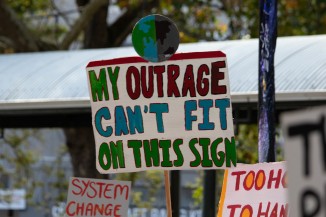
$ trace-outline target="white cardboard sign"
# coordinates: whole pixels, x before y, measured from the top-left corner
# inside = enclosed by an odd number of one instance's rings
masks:
[[[286,167],[285,162],[279,162],[275,163],[263,163],[250,165],[248,164],[238,164],[236,168],[226,169],[224,175],[223,186],[219,204],[218,217],[254,217],[259,216],[288,217],[289,208],[287,200]]]
[[[129,181],[123,181],[109,180],[93,179],[72,177],[70,180],[68,194],[66,209],[66,216],[81,217],[86,217],[90,216],[99,217],[109,217],[107,216],[116,217],[124,217],[128,215],[129,198],[131,193],[131,188],[130,190],[131,182]]]
[[[326,192],[325,190],[326,182],[326,108],[325,106],[300,111],[284,113],[281,118],[281,122],[285,139],[285,156],[288,163],[289,179],[289,200],[291,208],[291,216],[322,217],[326,216],[326,208],[325,204],[326,198]]]
[[[87,66],[87,76],[92,110],[93,124],[96,146],[97,169],[101,173],[131,172],[154,169],[174,170],[172,169],[210,169],[232,167],[236,165],[236,156],[232,112],[226,55],[218,51],[210,52],[183,53],[172,56],[170,60],[158,63],[150,63],[139,57],[131,57],[91,62]]]

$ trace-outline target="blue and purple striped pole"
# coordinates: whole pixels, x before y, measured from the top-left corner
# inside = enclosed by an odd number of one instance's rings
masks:
[[[277,0],[260,0],[260,11],[259,44],[259,81],[258,118],[259,125],[258,140],[259,162],[275,162],[275,92],[274,69],[274,56],[276,44],[277,32]]]

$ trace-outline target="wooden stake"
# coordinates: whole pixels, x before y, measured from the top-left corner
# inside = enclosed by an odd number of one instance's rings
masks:
[[[171,202],[170,185],[170,180],[169,171],[164,171],[165,181],[165,188],[166,200],[166,204],[168,217],[172,217],[172,209]]]

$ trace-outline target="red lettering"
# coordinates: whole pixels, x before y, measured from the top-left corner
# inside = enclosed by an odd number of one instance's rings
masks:
[[[282,184],[283,188],[287,188],[287,172],[284,172],[282,179]]]
[[[77,203],[76,212],[75,211],[76,215],[84,215],[84,203]]]
[[[263,207],[262,202],[260,202],[258,211],[257,216],[257,217],[262,216],[268,217],[270,206],[270,202],[268,202],[267,209],[264,213],[262,210],[262,205]]]
[[[236,181],[235,190],[238,191],[239,190],[240,182],[240,176],[246,173],[246,171],[236,171],[231,173],[232,176],[236,176]]]
[[[190,96],[192,97],[196,97],[195,86],[194,82],[193,65],[187,65],[185,75],[184,73],[184,78],[182,92],[182,96],[187,96],[187,93],[190,92]]]
[[[273,208],[271,213],[269,217],[278,217],[278,214],[277,216],[278,212],[277,214],[278,210],[278,203],[276,203]]]
[[[125,196],[125,200],[128,200],[129,194],[129,186],[127,185],[122,186],[118,184],[115,186],[114,193],[114,199],[118,198],[117,197],[117,192],[119,189],[120,193],[119,195],[121,196],[123,193],[125,189],[126,191]]]
[[[103,197],[102,196],[102,189],[103,185],[104,185],[106,184],[102,182],[98,182],[96,183],[99,187],[99,198]]]
[[[265,173],[263,170],[259,170],[256,175],[255,182],[255,188],[256,190],[260,190],[264,187],[266,178]],[[260,180],[261,179],[263,180]]]
[[[280,216],[278,217],[288,217],[288,204],[284,204],[286,205],[282,205],[280,209]]]
[[[164,97],[165,93],[167,97],[177,97],[184,96],[196,97],[197,93],[201,96],[206,96],[211,89],[211,95],[224,94],[227,92],[226,85],[221,85],[220,82],[226,78],[222,69],[226,67],[226,61],[218,61],[211,64],[211,69],[205,63],[199,66],[195,75],[194,72],[194,66],[190,64],[186,66],[183,79],[183,83],[178,83],[183,85],[182,89],[179,89],[177,80],[180,75],[180,66],[171,64],[167,66],[167,74],[165,65],[153,66],[142,66],[139,68],[132,66],[128,67],[126,74],[126,87],[129,97],[134,100],[138,99],[141,95],[145,98],[150,98],[154,96],[154,92],[157,91],[157,97]],[[164,81],[167,81],[167,85],[166,90],[164,88]],[[154,77],[154,73],[156,77],[156,82]],[[210,75],[211,81],[209,78]]]
[[[73,179],[72,181],[72,185],[80,190],[77,192],[73,190],[72,191],[72,192],[74,195],[78,195],[82,193],[82,189],[78,184],[77,186],[76,182],[80,183],[81,182],[77,179]]]
[[[167,78],[168,86],[167,93],[168,97],[173,97],[171,96],[180,97],[180,93],[177,85],[176,80],[179,77],[180,73],[180,69],[178,65],[168,65],[168,80]]]
[[[94,184],[96,183],[92,182],[89,184],[90,189],[94,190],[93,191],[93,195],[90,195],[89,192],[89,190],[86,195],[88,196],[86,197],[92,198],[96,197],[97,192],[96,191],[96,190],[93,185]]]
[[[148,72],[146,70],[146,66],[142,66],[141,69],[141,85],[143,96],[146,98],[150,98],[152,97],[154,92],[153,75],[153,66],[149,66],[148,68]],[[146,75],[148,74],[148,81],[146,81]]]
[[[139,98],[141,90],[140,85],[140,75],[138,69],[134,66],[130,66],[127,71],[126,76],[126,86],[127,92],[130,98],[134,100]],[[133,88],[132,80],[135,80],[134,81],[134,91]],[[132,78],[133,76],[133,79]]]
[[[74,201],[71,201],[67,204],[66,208],[66,212],[68,216],[100,216],[98,215],[104,216],[108,216],[121,217],[120,210],[121,212],[121,206],[120,204],[116,205],[108,204],[88,203],[78,203]]]
[[[244,181],[243,185],[245,190],[247,191],[251,190],[254,184],[255,175],[254,171],[250,171],[246,176],[244,180]]]
[[[86,192],[88,187],[90,183],[90,181],[85,182],[84,180],[81,180],[84,186],[84,189],[81,195],[82,196],[84,196],[85,192]]]
[[[251,206],[249,205],[245,205],[242,209],[240,215],[241,216],[252,217],[253,210]]]
[[[107,204],[107,206],[105,208],[105,215],[107,216],[111,216],[112,214],[112,204]]]
[[[113,186],[113,184],[107,184],[104,191],[104,197],[109,199],[113,198],[109,195],[111,195],[110,190],[111,192],[111,186]],[[106,194],[107,193],[109,194]]]
[[[93,214],[93,204],[92,203],[88,203],[86,207],[86,211],[85,215],[88,216],[92,216]]]
[[[241,208],[241,205],[237,204],[233,205],[228,205],[227,208],[232,210],[230,210],[230,215],[228,216],[233,217],[235,216],[235,214],[237,208]]]
[[[272,170],[270,171],[268,183],[267,187],[269,190],[272,186],[272,182],[275,182],[275,187],[274,187],[275,189],[279,188],[280,182],[281,181],[282,169],[279,169],[277,173],[277,175],[278,176],[274,177],[274,170]]]
[[[204,72],[207,76],[209,73],[209,68],[206,64],[202,64],[198,69],[197,78],[197,90],[198,94],[202,96],[206,96],[208,94],[209,88],[209,80],[207,78],[203,78],[203,74]]]
[[[74,216],[75,214],[75,212],[70,212],[70,206],[72,206],[72,205],[77,203],[74,201],[70,201],[66,207],[66,212],[68,216]]]
[[[121,217],[121,216],[118,212],[120,211],[121,205],[116,205],[114,208],[114,217]]]
[[[219,81],[224,79],[224,72],[220,72],[219,69],[221,68],[225,68],[226,66],[225,61],[220,61],[212,63],[211,74],[211,94],[216,95],[221,94],[225,94],[226,92],[226,86],[224,85],[219,85]]]
[[[154,68],[154,72],[157,76],[157,87],[158,97],[162,97],[164,96],[163,91],[163,77],[162,75],[165,71],[165,66],[155,66]]]
[[[104,206],[102,203],[101,206],[99,204],[95,204],[94,209],[94,215],[98,215],[96,214],[98,213],[102,215],[104,214]]]

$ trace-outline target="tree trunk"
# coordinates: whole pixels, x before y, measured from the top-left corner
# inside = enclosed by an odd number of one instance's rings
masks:
[[[112,25],[108,26],[107,21],[109,2],[110,1],[106,1],[106,4],[102,4],[93,15],[92,17],[88,16],[89,21],[87,25],[84,26],[84,48],[95,48],[116,47],[120,46],[131,32],[136,22],[141,18],[140,15],[147,14],[150,10],[159,5],[159,0],[149,0],[146,4],[142,3],[130,8],[115,21]],[[94,4],[95,1],[85,0],[76,0],[76,3],[80,9],[81,8],[85,7],[85,11],[90,4]],[[86,12],[82,11],[82,16]]]
[[[144,16],[148,15],[148,14],[154,7],[158,7],[160,1],[156,0],[149,0],[145,2],[147,3],[140,3],[137,5],[133,7],[131,7],[121,16],[111,25],[107,28],[108,46],[109,47],[116,47],[121,46],[129,34],[131,34],[133,28],[137,21]]]
[[[0,35],[8,40],[9,40],[10,45],[14,47],[13,48],[15,52],[26,52],[39,51],[37,44],[37,40],[35,40],[35,38],[31,33],[26,27],[19,19],[16,15],[12,10],[12,9],[7,6],[4,0],[0,0]]]
[[[108,10],[109,5],[107,0],[107,3],[100,7],[94,15],[89,24],[86,28],[85,33],[84,44],[84,48],[101,48],[108,47],[108,35],[107,28],[108,26],[107,22]]]
[[[85,128],[65,128],[64,130],[66,137],[66,144],[71,157],[71,160],[73,167],[74,176],[78,177],[97,178],[107,178],[109,176],[98,173],[96,166],[96,159],[95,142],[92,127]]]
[[[60,47],[62,49],[68,49],[70,45],[79,35],[85,28],[88,28],[92,27],[92,31],[93,29],[100,30],[101,30],[103,22],[107,23],[106,22],[106,18],[108,7],[108,0],[94,0],[86,4],[89,1],[78,1],[76,2],[80,8],[83,7],[83,9],[80,17],[75,23],[72,28],[67,34],[63,40]],[[101,34],[98,32],[93,32],[92,35]],[[101,26],[99,27],[101,28],[93,27],[91,26],[95,26],[97,25]],[[101,45],[101,41],[97,42],[96,40],[95,43],[99,43],[99,45]],[[100,20],[93,21],[95,18],[96,18]],[[103,11],[106,10],[105,15],[104,15]],[[101,22],[99,24],[95,23],[97,22]],[[105,30],[107,26],[108,25],[105,25]],[[101,20],[100,19],[105,19],[103,20],[105,21]]]

